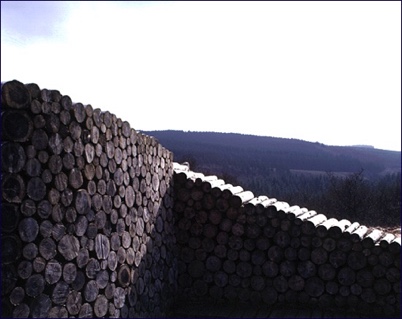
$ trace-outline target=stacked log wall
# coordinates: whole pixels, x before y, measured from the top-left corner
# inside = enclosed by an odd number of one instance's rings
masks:
[[[222,303],[279,304],[327,309],[337,309],[371,317],[391,317],[400,315],[400,237],[345,220],[329,219],[323,214],[263,196],[257,197],[238,186],[228,184],[214,176],[207,176],[189,170],[188,166],[175,163],[174,185],[175,189],[174,211],[176,216],[177,242],[179,249],[178,261],[179,275],[178,279],[180,298]]]
[[[216,177],[193,172],[188,167],[173,162],[173,154],[164,148],[153,138],[135,131],[129,124],[109,112],[72,102],[70,98],[55,90],[40,89],[38,85],[13,81],[2,84],[2,205],[1,209],[2,245],[2,317],[134,317],[163,316],[175,300],[202,299],[209,301],[307,305],[314,307],[339,307],[371,316],[392,316],[400,313],[400,237],[345,220],[328,219],[325,215],[264,196],[256,197],[242,187],[228,184]]]
[[[12,81],[2,84],[2,139],[2,205],[1,209],[2,245],[2,317],[149,317],[162,316],[171,303],[177,284],[172,186],[173,155],[153,138],[135,131],[129,124],[109,112],[78,103],[73,103],[70,97],[56,90],[40,89],[38,85]]]

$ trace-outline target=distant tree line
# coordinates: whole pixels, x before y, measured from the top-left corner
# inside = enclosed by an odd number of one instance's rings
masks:
[[[344,177],[338,177],[333,174],[329,173],[324,177],[323,187],[321,192],[317,191],[308,192],[308,188],[289,195],[289,201],[294,201],[309,208],[324,213],[329,217],[334,217],[338,219],[346,218],[352,221],[357,221],[368,226],[394,227],[401,225],[401,173],[390,174],[374,180],[365,178],[362,170]],[[305,186],[311,184],[306,180]]]
[[[295,173],[285,169],[272,168],[261,171],[261,167],[244,166],[240,167],[229,167],[202,165],[193,156],[186,156],[192,170],[202,172],[207,175],[216,175],[227,183],[241,186],[246,190],[251,190],[256,196],[263,195],[287,202],[291,205],[296,205],[325,214],[328,218],[347,219],[353,222],[358,222],[367,226],[394,227],[401,225],[401,173],[389,174],[375,178],[365,176],[363,170],[341,176],[331,173],[312,175]]]

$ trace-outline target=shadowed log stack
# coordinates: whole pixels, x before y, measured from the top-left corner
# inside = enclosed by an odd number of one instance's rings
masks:
[[[327,219],[325,215],[264,196],[256,197],[250,192],[223,182],[215,176],[208,176],[190,171],[187,166],[174,163],[175,197],[174,211],[177,215],[177,241],[180,247],[179,262],[179,287],[182,295],[196,299],[225,300],[230,302],[273,303],[280,302],[299,305],[305,304],[318,305],[324,308],[337,307],[369,316],[392,316],[400,312],[400,239],[376,229],[369,230],[366,226],[346,220]]]
[[[173,220],[171,187],[172,165],[172,154],[151,137],[139,133],[113,114],[72,102],[71,98],[54,90],[41,89],[35,84],[23,84],[17,81],[2,83],[2,317],[94,317],[161,316],[169,304],[177,281],[175,269]]]

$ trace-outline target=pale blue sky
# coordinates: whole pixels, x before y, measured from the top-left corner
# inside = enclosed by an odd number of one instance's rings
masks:
[[[128,122],[137,130],[177,129],[182,130],[231,132],[301,139],[331,145],[369,144],[382,149],[401,151],[401,4],[397,1],[377,1],[368,2],[338,1],[194,2],[181,2],[11,1],[1,1],[1,81],[17,79],[25,83],[35,82],[43,88],[57,89],[79,102],[110,111]]]

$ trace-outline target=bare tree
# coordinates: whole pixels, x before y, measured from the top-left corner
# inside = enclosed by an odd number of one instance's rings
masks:
[[[342,211],[355,218],[364,218],[367,211],[371,209],[372,205],[371,191],[369,183],[364,178],[363,169],[358,172],[356,172],[344,178],[335,177],[332,173],[329,173],[330,186],[329,187],[328,195],[330,202],[330,206],[337,211]]]

